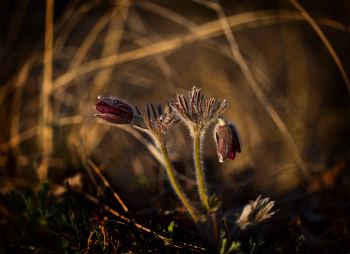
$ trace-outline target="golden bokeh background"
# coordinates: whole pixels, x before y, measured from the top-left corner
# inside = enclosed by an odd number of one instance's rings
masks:
[[[333,166],[349,159],[350,125],[350,87],[349,83],[350,51],[350,1],[300,1],[301,7],[288,0],[266,1],[251,0],[247,1],[138,1],[118,0],[112,1],[90,0],[55,1],[53,9],[43,1],[0,1],[1,19],[0,127],[0,182],[3,193],[12,188],[32,188],[48,178],[58,189],[67,177],[82,176],[81,185],[93,191],[104,191],[87,161],[88,158],[98,166],[109,182],[130,206],[145,207],[153,197],[147,182],[151,183],[160,195],[171,193],[165,170],[149,150],[154,148],[149,138],[130,129],[114,128],[91,116],[97,112],[93,108],[98,95],[116,96],[143,110],[146,102],[164,102],[174,99],[177,94],[186,94],[195,86],[201,88],[207,98],[228,99],[229,105],[223,116],[237,125],[242,139],[242,153],[233,161],[226,160],[222,165],[218,163],[211,125],[205,137],[203,155],[210,191],[222,194],[222,190],[242,190],[258,194],[262,192],[272,196],[282,195],[304,184],[310,187],[319,175],[330,170]],[[169,132],[168,143],[171,156],[186,189],[196,199],[191,140],[188,131],[181,123]],[[245,64],[249,72],[241,71]],[[235,52],[244,57],[238,60]]]

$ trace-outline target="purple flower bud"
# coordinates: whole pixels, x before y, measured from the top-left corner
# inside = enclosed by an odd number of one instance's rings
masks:
[[[235,156],[236,156],[236,152],[241,152],[241,142],[240,137],[238,131],[236,127],[232,122],[228,121],[223,121],[225,120],[218,118],[219,122],[216,126],[214,130],[215,138],[217,146],[217,151],[219,162],[222,162],[227,158],[234,160]]]
[[[102,97],[98,96],[99,102],[93,106],[96,109],[100,112],[100,114],[96,114],[93,116],[101,118],[106,121],[113,124],[126,124],[130,123],[133,119],[133,115],[134,115],[132,107],[123,101],[119,100],[120,99]]]

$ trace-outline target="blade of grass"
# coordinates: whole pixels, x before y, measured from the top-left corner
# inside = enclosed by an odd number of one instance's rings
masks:
[[[180,47],[185,44],[189,44],[217,36],[221,35],[222,33],[219,22],[217,21],[213,21],[197,27],[197,28],[191,30],[191,34],[170,39],[153,44],[149,46],[119,54],[106,57],[99,59],[93,60],[84,64],[79,67],[70,70],[55,79],[54,84],[54,88],[64,86],[74,79],[82,75],[98,69],[142,58],[163,52],[179,48]],[[244,24],[248,24],[252,23],[259,26],[272,24],[272,23],[281,22],[281,18],[290,21],[295,21],[296,15],[299,19],[303,18],[298,14],[297,16],[295,12],[283,12],[285,13],[278,12],[262,11],[260,12],[252,12],[235,15],[230,17],[229,21],[231,26],[240,27]],[[262,20],[267,20],[271,23],[266,22],[265,23],[257,22]]]
[[[228,228],[226,221],[226,217],[224,218],[223,219],[225,225],[225,229],[226,228],[230,243],[232,243],[232,242],[229,229]]]
[[[163,218],[165,225],[167,225],[167,221],[166,220],[163,212],[159,201],[157,196],[151,184],[150,183],[149,181],[148,183],[153,193],[153,195],[154,195],[157,202],[158,206]]]
[[[98,167],[89,159],[86,159],[87,163],[94,169],[96,173],[101,179],[104,183],[112,192],[114,196],[123,208],[125,212],[129,212],[128,208],[126,206],[120,198],[119,196],[110,185],[106,179],[102,174]]]
[[[54,4],[54,0],[47,0],[46,3],[45,35],[44,65],[43,82],[43,86],[41,94],[42,106],[42,120],[44,124],[40,131],[42,142],[42,160],[40,165],[38,169],[38,175],[40,182],[46,181],[49,165],[49,161],[52,153],[53,145],[52,135],[53,135],[51,123],[53,118],[52,113],[51,95],[52,93],[52,75],[53,53],[53,24]]]
[[[308,112],[308,107],[310,103],[310,76],[307,56],[307,52],[304,41],[302,27],[302,24],[281,24],[281,37],[284,48],[284,52],[286,67],[286,72],[287,83],[285,95],[283,96],[285,100],[290,103],[295,111],[299,112],[300,118],[294,114],[287,114],[284,118],[284,122],[293,136],[298,135],[298,139],[294,140],[299,151],[304,151],[307,144],[310,140],[310,135],[306,135],[309,129],[304,119],[307,119]],[[294,171],[290,173],[295,176],[287,175],[281,175],[279,178],[278,191],[286,192],[295,186],[299,180],[298,174],[299,174],[297,167]],[[288,151],[290,151],[289,144],[283,141],[283,137],[281,137],[282,146],[280,149],[280,156],[282,161],[293,161],[293,154]],[[280,3],[280,7],[283,8],[282,3]]]
[[[90,48],[102,30],[115,15],[119,12],[121,8],[128,6],[129,2],[128,0],[121,0],[123,1],[118,1],[118,6],[113,8],[109,10],[98,20],[89,33],[85,38],[83,42],[78,49],[73,58],[69,67],[69,69],[75,68],[80,65],[87,53]]]
[[[214,1],[216,2],[212,2],[212,9],[216,11],[218,15],[221,26],[224,31],[226,38],[230,45],[232,53],[236,59],[238,64],[248,83],[253,91],[260,102],[264,107],[281,132],[288,144],[297,162],[302,173],[307,181],[311,182],[312,177],[305,163],[302,158],[296,145],[293,138],[282,120],[268,100],[260,88],[243,57],[240,52],[240,50],[231,30],[229,24],[221,6],[218,1]]]
[[[216,214],[214,212],[211,217],[212,217],[212,221],[214,234],[217,245],[218,250],[220,253],[220,243],[218,230],[216,218]]]
[[[118,54],[120,42],[121,42],[124,31],[125,21],[128,15],[129,9],[129,2],[125,2],[125,6],[120,6],[117,0],[110,16],[109,24],[108,28],[108,32],[105,38],[102,50],[101,57],[106,57],[113,54]],[[92,128],[86,125],[83,125],[82,128],[86,128],[85,132],[83,130],[82,133],[87,133],[84,138],[86,143],[87,153],[89,156],[93,150],[99,145],[105,135],[109,130],[112,127],[109,125],[102,129],[96,125]],[[101,95],[101,91],[105,90],[107,84],[111,83],[111,78],[114,76],[113,67],[111,67],[99,71],[94,78],[93,84],[89,93],[90,95],[90,101],[96,100],[97,95]],[[115,14],[119,13],[119,15]]]
[[[88,219],[90,222],[95,234],[97,238],[99,243],[102,250],[104,249],[104,245],[103,245],[98,233],[95,226],[92,221],[87,212],[85,214],[88,218]]]
[[[172,243],[172,241],[163,236],[157,234],[151,230],[120,214],[118,212],[106,205],[101,203],[98,199],[88,194],[84,193],[83,194],[87,199],[96,204],[99,204],[105,211],[110,213],[137,227],[138,228],[143,230],[149,233],[151,233],[158,238],[168,243]],[[191,245],[185,244],[187,243],[181,243],[184,245],[178,245],[174,244],[173,246],[176,248],[186,248],[191,249],[197,251],[205,251],[206,249],[202,247]]]
[[[350,95],[350,82],[345,70],[338,56],[330,43],[314,20],[302,6],[295,0],[289,0],[300,12],[307,21],[312,27],[318,35],[330,53],[335,62],[338,67],[339,71],[340,71],[348,90],[348,91]]]
[[[77,236],[78,239],[80,252],[82,252],[81,243],[81,239],[79,234],[79,230],[77,220],[74,206],[72,201],[70,189],[69,182],[67,181],[65,182],[66,186],[68,195],[71,208],[71,209],[73,213],[74,222]]]

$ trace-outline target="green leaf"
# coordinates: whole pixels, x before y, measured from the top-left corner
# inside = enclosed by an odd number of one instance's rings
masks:
[[[32,206],[31,197],[27,195],[27,194],[25,191],[23,194],[22,192],[22,197],[25,203],[28,214],[31,213],[32,213]]]
[[[217,212],[221,205],[221,203],[218,199],[214,193],[210,198],[211,199],[208,199],[209,210],[206,212],[210,213],[214,213]]]
[[[168,227],[168,231],[171,235],[173,233],[174,223],[174,221],[172,221]]]
[[[298,241],[298,243],[296,251],[299,252],[299,249],[304,240],[304,236],[302,235],[301,235]]]
[[[237,241],[233,241],[231,244],[230,248],[228,249],[226,253],[232,253],[234,252],[241,253],[239,252],[240,250],[241,243]]]
[[[261,240],[257,243],[255,243],[251,238],[250,240],[250,246],[251,254],[255,254],[257,251],[261,246],[261,245],[265,242]]]
[[[227,239],[228,238],[223,238],[221,242],[220,254],[225,254],[226,253]]]
[[[46,199],[50,183],[48,181],[44,183],[43,183],[41,187],[38,192],[38,200],[39,206],[42,210],[43,209]]]
[[[68,251],[69,241],[65,240],[66,239],[60,238],[58,236],[57,241],[58,245],[59,245],[65,254],[68,254]]]
[[[226,231],[222,229],[220,231],[220,239],[224,239],[226,235]]]

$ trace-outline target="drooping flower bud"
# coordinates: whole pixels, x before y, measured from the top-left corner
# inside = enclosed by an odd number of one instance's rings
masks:
[[[235,156],[236,156],[236,152],[241,152],[241,142],[240,137],[238,131],[236,127],[233,123],[229,121],[225,121],[224,119],[220,118],[218,118],[219,123],[216,126],[214,130],[214,134],[216,142],[217,147],[217,151],[219,162],[222,162],[227,158],[234,160]]]
[[[96,109],[101,113],[93,115],[102,119],[110,123],[119,125],[122,124],[126,124],[130,123],[133,119],[133,115],[134,115],[132,107],[125,102],[121,100],[113,98],[102,97],[98,96],[99,102],[93,106]]]

